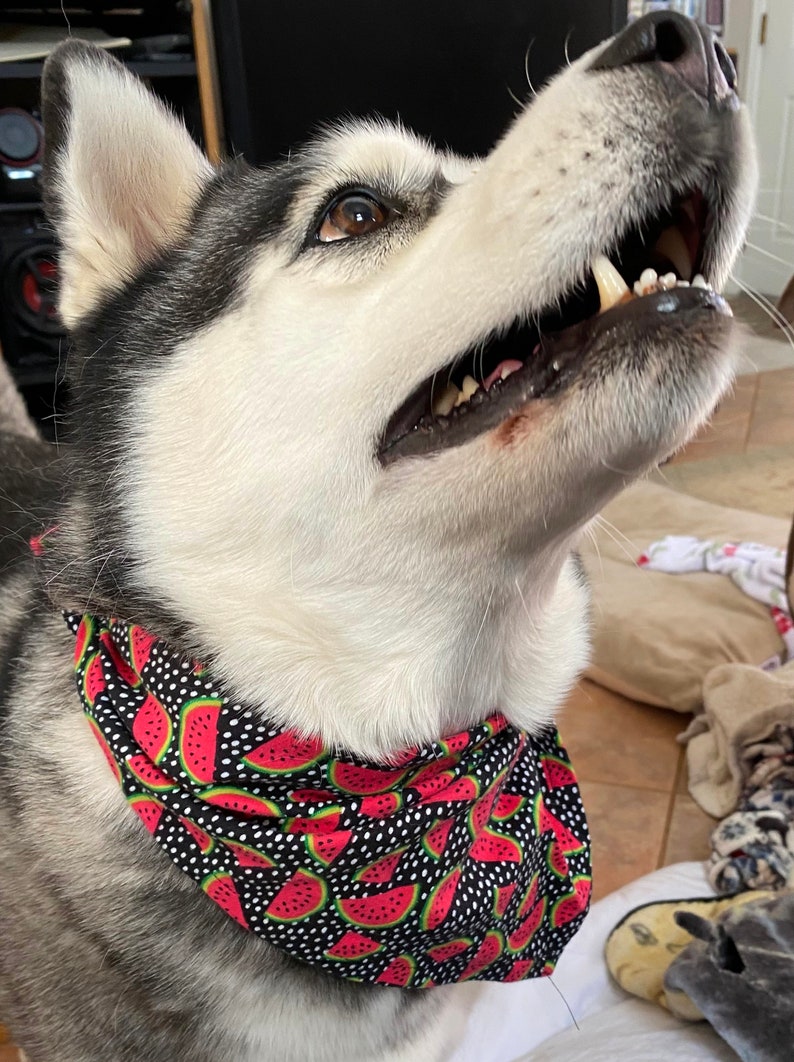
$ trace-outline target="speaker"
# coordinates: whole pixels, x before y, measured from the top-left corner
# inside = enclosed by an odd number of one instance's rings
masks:
[[[5,201],[36,200],[40,197],[41,159],[43,152],[43,127],[35,114],[17,107],[0,108],[0,199]]]
[[[59,366],[66,355],[66,334],[57,312],[57,245],[42,210],[38,205],[0,203],[0,345],[4,357],[34,417],[41,422],[46,435],[54,437],[54,416],[62,411],[66,395],[59,387]]]

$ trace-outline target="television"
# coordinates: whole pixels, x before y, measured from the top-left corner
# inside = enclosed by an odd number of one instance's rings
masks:
[[[227,151],[262,165],[280,158],[322,125],[341,117],[378,114],[401,121],[438,144],[465,154],[486,154],[530,95],[563,66],[627,24],[627,0],[337,0],[215,0],[211,8]]]

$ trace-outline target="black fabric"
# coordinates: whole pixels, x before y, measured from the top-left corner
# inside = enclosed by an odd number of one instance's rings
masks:
[[[471,979],[512,981],[548,974],[587,911],[591,887],[588,831],[575,777],[554,729],[532,736],[513,727],[497,712],[473,728],[427,746],[407,750],[388,764],[367,762],[326,747],[316,738],[276,728],[255,711],[230,701],[199,663],[180,657],[147,631],[117,620],[65,614],[76,639],[75,672],[85,714],[130,805],[165,853],[236,921],[294,957],[347,979],[419,988]]]

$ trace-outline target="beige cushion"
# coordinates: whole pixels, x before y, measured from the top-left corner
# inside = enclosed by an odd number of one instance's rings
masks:
[[[717,506],[651,483],[640,483],[625,491],[603,511],[604,524],[594,524],[594,541],[584,535],[581,550],[592,588],[593,657],[588,674],[596,682],[639,701],[690,713],[701,709],[703,680],[712,668],[727,661],[758,665],[785,650],[767,608],[748,597],[726,576],[708,573],[672,575],[639,568],[635,561],[651,543],[669,534],[690,534],[700,538],[727,541],[754,541],[784,549],[790,528],[785,520]]]

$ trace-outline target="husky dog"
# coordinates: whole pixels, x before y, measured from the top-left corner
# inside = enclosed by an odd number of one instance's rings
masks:
[[[446,1057],[452,988],[416,992],[336,979],[241,931],[164,856],[129,809],[85,721],[71,672],[74,641],[59,610],[119,617],[153,631],[178,652],[205,661],[234,694],[275,721],[372,760],[474,725],[496,706],[513,725],[533,731],[548,724],[587,660],[587,594],[572,551],[581,529],[610,497],[689,440],[730,384],[737,340],[720,290],[743,240],[756,180],[750,138],[730,62],[719,44],[689,21],[667,13],[644,20],[572,65],[531,102],[487,158],[472,161],[439,151],[402,129],[379,121],[340,123],[268,171],[234,163],[213,169],[174,117],[113,59],[75,40],[58,48],[45,67],[46,203],[62,244],[60,310],[74,340],[68,370],[74,402],[69,439],[57,458],[33,439],[4,443],[2,602],[0,610],[0,973],[0,1013],[32,1062],[377,1062],[430,1062]],[[31,557],[26,538],[56,523],[43,557]]]

